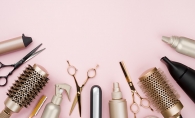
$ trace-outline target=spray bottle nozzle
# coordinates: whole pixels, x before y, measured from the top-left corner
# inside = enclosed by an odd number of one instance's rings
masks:
[[[113,90],[112,95],[112,99],[121,99],[122,98],[122,94],[120,90],[119,83],[115,82],[114,84],[113,82]]]
[[[70,101],[69,95],[70,93],[71,86],[67,84],[63,83],[65,84],[56,84],[56,95],[58,96],[59,95],[60,97],[63,92],[65,89],[65,91],[67,94],[69,101]]]
[[[62,100],[62,94],[64,90],[65,90],[65,91],[67,94],[69,101],[70,101],[69,95],[70,93],[71,86],[67,84],[56,84],[55,89],[55,94],[52,99],[52,102],[55,104],[60,105],[60,104]]]

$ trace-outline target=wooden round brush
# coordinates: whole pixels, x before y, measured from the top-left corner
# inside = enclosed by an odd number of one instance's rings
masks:
[[[44,68],[40,66],[35,64],[33,67],[29,65],[18,78],[10,89],[7,94],[8,96],[4,103],[5,104],[5,108],[0,114],[0,118],[10,118],[11,114],[14,113],[18,113],[23,107],[27,107],[37,95],[43,88],[46,84],[48,80],[47,76],[48,76],[47,72]]]

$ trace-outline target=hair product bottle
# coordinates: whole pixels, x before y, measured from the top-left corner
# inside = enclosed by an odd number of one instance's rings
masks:
[[[190,39],[185,37],[176,37],[178,36],[167,37],[163,36],[162,38],[162,42],[163,41],[168,44],[172,47],[178,52],[185,55],[195,58],[195,40]]]
[[[124,99],[122,98],[122,94],[120,90],[119,83],[115,82],[117,83],[113,83],[113,89],[112,96],[112,100],[109,101],[109,108],[110,118],[128,118],[127,105],[126,99]]]
[[[56,84],[55,87],[55,94],[52,99],[51,102],[46,105],[42,115],[41,118],[59,118],[60,116],[61,111],[61,107],[60,105],[62,101],[63,97],[62,96],[63,91],[65,91],[67,94],[69,99],[69,96],[71,87],[67,84],[63,83],[61,84]]]

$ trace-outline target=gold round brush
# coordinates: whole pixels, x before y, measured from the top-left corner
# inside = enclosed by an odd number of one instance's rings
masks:
[[[11,114],[14,113],[18,113],[23,107],[27,107],[37,95],[43,88],[46,84],[48,81],[47,75],[48,76],[47,72],[44,68],[39,65],[36,65],[36,63],[33,67],[29,65],[18,78],[10,89],[7,94],[8,96],[4,103],[5,104],[5,108],[0,114],[0,118],[10,118]]]
[[[180,114],[180,112],[183,107],[182,103],[178,99],[179,95],[177,93],[168,81],[162,71],[156,68],[153,68],[146,71],[141,75],[139,84],[142,90],[146,95],[150,101],[152,105],[156,108],[157,111],[160,111],[164,118],[182,118],[182,116]]]

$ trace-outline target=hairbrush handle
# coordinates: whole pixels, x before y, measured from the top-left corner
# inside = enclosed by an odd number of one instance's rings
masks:
[[[4,110],[0,113],[0,118],[10,118],[11,115],[6,113]]]

